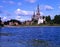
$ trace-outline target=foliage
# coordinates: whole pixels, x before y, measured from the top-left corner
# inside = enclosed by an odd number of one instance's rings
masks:
[[[46,19],[47,23],[50,23],[51,19],[50,15],[45,17],[47,18]]]
[[[54,18],[54,23],[59,24],[60,24],[60,15],[56,15]]]
[[[8,22],[14,22],[12,23],[17,22],[19,24],[21,24],[21,22],[17,20],[13,19],[9,20],[11,21],[5,21],[4,24],[7,25],[10,23]]]
[[[50,15],[45,17],[44,15],[43,18],[46,18],[46,22],[48,23],[44,24],[37,25],[37,22],[39,21],[32,19],[33,23],[31,26],[42,26],[40,25],[44,26],[47,25],[45,26],[49,25],[53,26],[51,25],[60,25],[60,15],[56,15],[55,14],[54,19],[51,19]],[[24,25],[25,26],[26,21],[22,24],[23,23],[19,21],[14,19],[10,19],[12,20],[6,21],[5,20],[4,25],[9,25],[9,22],[13,22],[13,23],[17,22],[18,24],[23,26]],[[0,19],[0,26],[3,26],[1,18]],[[30,26],[30,25],[29,24],[29,26]]]

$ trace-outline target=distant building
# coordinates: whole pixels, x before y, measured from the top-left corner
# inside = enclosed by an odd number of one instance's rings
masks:
[[[9,22],[9,24],[10,26],[14,25],[13,22]]]
[[[35,15],[35,11],[32,18],[32,21],[37,21],[37,24],[40,24],[45,22],[45,18],[42,18],[44,17],[40,15],[40,11],[39,6],[38,4],[36,13]]]
[[[8,23],[8,25],[13,26],[17,26],[21,25],[21,22],[17,20],[12,19],[12,21],[11,19]]]
[[[12,26],[18,26],[21,25],[17,22],[9,22],[9,25]]]
[[[25,21],[25,24],[28,25],[32,25],[33,22],[28,20],[29,21]]]

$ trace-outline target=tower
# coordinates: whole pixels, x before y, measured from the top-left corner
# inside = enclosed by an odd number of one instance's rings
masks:
[[[35,18],[35,13],[34,11],[32,18],[33,21]]]
[[[40,13],[39,4],[37,7],[37,11],[36,15],[40,15]]]
[[[43,18],[40,14],[39,4],[37,7],[36,13],[35,15],[35,11],[32,18],[32,22],[33,21],[38,24],[44,23],[45,19],[45,17],[43,20]]]
[[[37,9],[35,18],[37,21],[40,17],[40,11],[39,6],[38,4]]]

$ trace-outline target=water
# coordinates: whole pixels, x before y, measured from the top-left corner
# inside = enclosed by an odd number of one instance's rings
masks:
[[[0,28],[0,47],[60,47],[60,27],[2,27],[4,28]]]

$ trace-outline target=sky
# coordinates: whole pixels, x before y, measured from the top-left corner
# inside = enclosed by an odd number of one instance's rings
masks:
[[[52,19],[53,19],[55,15],[59,15],[60,13],[60,0],[0,0],[0,16],[4,22],[5,21],[12,19],[16,19],[21,21],[30,20],[31,20],[32,16],[35,10],[36,13],[37,7],[38,3],[39,4],[40,12],[41,16],[46,16],[50,15]]]

